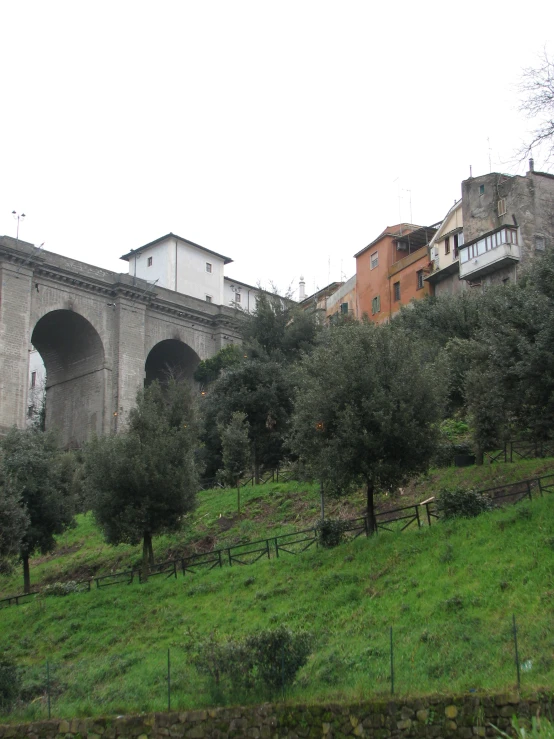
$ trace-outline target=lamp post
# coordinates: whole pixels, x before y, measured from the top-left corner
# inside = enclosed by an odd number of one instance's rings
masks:
[[[18,240],[19,236],[19,229],[20,221],[21,221],[26,217],[24,213],[18,213],[14,210],[13,209],[12,214],[12,215],[17,221],[16,240]]]

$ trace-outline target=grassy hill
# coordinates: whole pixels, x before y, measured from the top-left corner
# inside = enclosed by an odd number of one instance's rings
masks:
[[[215,700],[209,686],[191,665],[186,646],[215,631],[221,638],[239,638],[262,628],[285,624],[294,629],[307,629],[314,634],[315,649],[288,697],[300,701],[352,699],[390,693],[389,629],[393,627],[396,690],[400,693],[420,694],[432,692],[507,689],[516,680],[511,629],[513,612],[518,620],[523,688],[529,690],[554,685],[554,495],[465,521],[438,524],[429,528],[356,540],[331,550],[315,550],[246,567],[225,568],[167,580],[155,577],[146,584],[121,585],[60,598],[41,598],[28,605],[1,610],[0,647],[23,667],[26,706],[17,711],[21,718],[45,716],[46,661],[49,665],[53,716],[94,715],[164,709],[167,704],[167,649],[172,651],[172,708],[209,706]],[[286,482],[243,490],[243,518],[236,517],[236,491],[213,491],[201,494],[197,511],[180,534],[155,541],[156,558],[275,535],[314,523],[319,514],[318,486]],[[31,562],[34,582],[46,582],[119,569],[140,559],[137,547],[106,547],[88,515],[79,517],[78,526],[60,538],[57,552]],[[400,500],[382,500],[380,504],[392,506],[424,499],[443,486],[463,483],[485,487],[554,471],[554,460],[538,460],[519,464],[436,471],[407,487]],[[347,517],[363,511],[362,495],[347,502],[327,502],[327,514]],[[0,578],[3,593],[19,592],[20,574]],[[254,692],[240,700],[259,700],[263,696]]]

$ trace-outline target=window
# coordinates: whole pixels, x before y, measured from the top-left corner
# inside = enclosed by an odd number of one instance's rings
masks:
[[[400,301],[400,282],[395,282],[393,286],[394,292],[394,300],[396,301]]]
[[[153,258],[152,257],[148,257],[147,261],[147,265],[148,267],[152,266],[153,262]]]
[[[498,216],[500,217],[506,214],[507,210],[506,205],[506,200],[501,198],[498,202]]]
[[[371,253],[370,262],[370,269],[372,270],[377,267],[379,262],[378,259],[378,251],[377,251],[372,254]]]
[[[213,296],[207,295],[205,296],[206,302],[211,303],[212,303],[212,297]]]
[[[212,273],[212,264],[207,262],[206,263],[206,272],[208,273]]]
[[[482,195],[483,195],[485,191],[485,187],[484,185],[480,185],[479,188],[479,194]]]
[[[545,238],[542,236],[535,236],[535,249],[538,251],[545,251]]]
[[[237,303],[241,303],[241,294],[238,292],[236,292],[235,295],[235,302]]]
[[[417,289],[420,289],[424,287],[424,274],[423,270],[419,270],[416,274],[417,282]]]
[[[444,251],[445,255],[448,255],[450,252],[450,241],[449,237],[446,237],[444,243]]]
[[[31,388],[35,388],[36,386],[36,371],[33,371],[31,374]]]
[[[460,234],[455,234],[453,237],[454,248],[453,249],[453,260],[457,259],[459,255],[458,250],[463,245],[464,241],[463,232],[458,233]]]
[[[380,296],[377,296],[373,298],[372,303],[372,314],[376,314],[376,313],[380,312]]]
[[[349,303],[341,303],[340,310],[341,314],[348,314],[348,309],[349,311],[348,304]]]

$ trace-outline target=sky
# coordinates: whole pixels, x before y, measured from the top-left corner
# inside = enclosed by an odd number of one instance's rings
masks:
[[[15,236],[17,224],[11,211],[27,214],[20,224],[20,238],[52,251],[119,272],[129,269],[119,256],[170,231],[233,259],[225,274],[248,283],[297,290],[300,275],[305,277],[307,293],[355,274],[354,255],[388,226],[403,221],[427,225],[440,221],[461,193],[461,180],[492,171],[523,175],[527,167],[513,156],[532,125],[519,111],[518,83],[523,68],[535,66],[544,48],[554,50],[554,4],[549,0],[528,0],[525,4],[493,1],[456,3],[299,0],[194,0],[118,0],[87,2],[52,0],[0,0],[0,234]],[[535,168],[550,171],[536,153]]]

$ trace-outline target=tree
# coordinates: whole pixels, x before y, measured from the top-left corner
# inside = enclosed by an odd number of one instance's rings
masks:
[[[533,121],[534,127],[530,134],[530,139],[522,148],[519,153],[521,158],[526,158],[536,147],[544,149],[546,161],[550,161],[554,155],[554,62],[550,58],[546,49],[544,49],[538,60],[537,66],[524,69],[521,78],[519,89],[522,99],[520,106],[520,110],[525,116]]]
[[[21,546],[22,539],[29,522],[28,516],[26,511],[22,506],[20,493],[14,490],[0,478],[0,563],[8,561],[17,556]]]
[[[226,482],[237,485],[237,493],[238,511],[240,515],[240,477],[248,470],[251,460],[251,445],[249,437],[249,432],[246,414],[239,411],[233,414],[229,423],[225,426],[220,426],[219,431],[222,444],[222,458],[224,467],[223,471]]]
[[[209,395],[206,399],[204,437],[206,445],[210,445],[208,453],[215,459],[223,461],[221,455],[221,440],[219,429],[229,424],[234,413],[241,412],[246,417],[256,480],[258,483],[261,467],[274,468],[282,458],[284,449],[284,439],[288,431],[289,418],[292,410],[292,389],[289,372],[283,363],[266,357],[260,357],[246,361],[235,368],[227,371],[213,386]]]
[[[416,347],[407,335],[402,336],[388,327],[380,327],[365,322],[331,328],[321,343],[300,365],[290,441],[292,450],[308,463],[327,488],[338,494],[347,492],[351,486],[366,483],[368,520],[371,533],[375,530],[374,493],[389,490],[403,483],[409,476],[426,468],[434,450],[440,398],[431,374],[421,363]]]
[[[225,426],[220,426],[220,434],[222,442],[222,454],[224,469],[229,481],[234,483],[248,470],[251,459],[251,453],[249,437],[249,432],[246,414],[239,411],[232,414],[230,422]]]
[[[143,541],[143,570],[146,577],[153,559],[152,537],[161,533],[178,530],[182,523],[182,517],[194,508],[197,488],[196,462],[194,457],[197,439],[196,415],[189,384],[171,379],[163,386],[156,382],[138,393],[136,407],[131,411],[128,430],[116,436],[107,436],[93,439],[85,450],[85,474],[94,515],[108,543],[115,545],[123,542],[135,545]]]
[[[261,292],[258,296],[256,309],[255,313],[245,317],[242,332],[246,356],[255,358],[262,355],[277,361],[296,361],[302,353],[310,351],[315,343],[318,331],[317,321],[314,313],[302,311],[299,307],[286,298]]]
[[[243,357],[243,352],[240,347],[234,344],[229,344],[223,348],[212,357],[200,362],[194,374],[194,379],[203,385],[206,385],[217,380],[223,370],[233,367],[239,364]]]
[[[3,487],[11,501],[19,500],[27,520],[27,524],[22,535],[19,553],[23,564],[24,584],[24,592],[30,592],[30,582],[29,559],[37,550],[43,555],[53,550],[56,544],[55,537],[73,524],[73,501],[71,495],[72,471],[64,458],[65,453],[59,448],[57,438],[52,432],[43,433],[33,429],[23,430],[12,429],[1,442],[2,454],[1,458]]]

